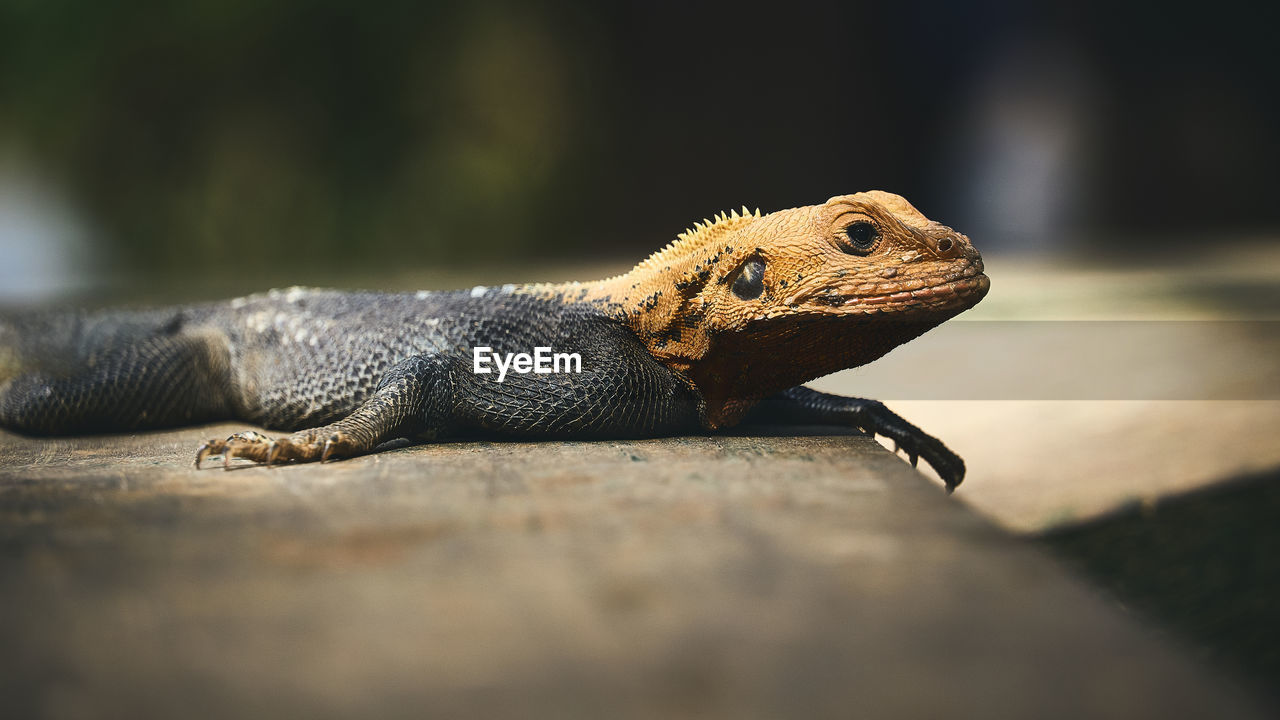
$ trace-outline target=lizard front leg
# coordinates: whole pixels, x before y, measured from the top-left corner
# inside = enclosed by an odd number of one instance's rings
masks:
[[[848,397],[819,392],[803,386],[797,386],[767,398],[752,409],[744,421],[750,423],[766,423],[835,425],[857,428],[869,434],[886,436],[907,453],[913,466],[921,456],[930,464],[943,480],[949,493],[962,482],[965,472],[964,461],[940,441],[891,411],[880,401]]]
[[[448,374],[437,356],[414,356],[393,367],[382,379],[372,395],[352,413],[334,423],[301,431],[275,439],[253,431],[238,433],[224,440],[209,440],[197,450],[196,467],[208,456],[221,455],[226,466],[235,456],[261,463],[322,461],[367,453],[387,440],[415,435],[426,429],[433,398],[444,398],[449,392]]]

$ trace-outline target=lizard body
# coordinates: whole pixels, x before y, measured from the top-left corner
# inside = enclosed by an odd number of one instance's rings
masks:
[[[503,286],[450,292],[382,293],[292,289],[221,302],[152,311],[33,315],[0,321],[0,426],[34,435],[136,430],[235,418],[294,434],[272,439],[252,431],[208,442],[197,453],[197,463],[211,453],[263,462],[318,460],[362,454],[391,439],[473,433],[542,437],[637,437],[709,431],[751,421],[846,425],[889,436],[914,458],[923,455],[952,488],[963,478],[964,463],[940,443],[873,401],[822,394],[800,386],[810,379],[868,362],[977,303],[989,288],[980,257],[966,237],[926,218],[898,195],[874,191],[768,214],[734,212],[699,224],[622,276],[594,282]],[[502,354],[529,353],[539,346],[581,355],[580,373],[477,375],[471,352],[482,345]]]

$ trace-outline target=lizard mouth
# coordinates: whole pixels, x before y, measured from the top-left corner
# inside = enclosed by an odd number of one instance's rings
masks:
[[[912,283],[915,287],[878,295],[850,296],[843,298],[842,307],[864,309],[869,312],[890,312],[912,309],[945,311],[971,307],[984,297],[990,286],[989,278],[984,274],[982,264],[978,262],[967,265],[958,271],[935,278],[918,280]]]

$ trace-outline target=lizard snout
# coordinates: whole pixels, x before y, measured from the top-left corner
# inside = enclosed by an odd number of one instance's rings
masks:
[[[940,233],[925,233],[924,242],[935,255],[943,259],[957,259],[969,256],[975,256],[976,252],[966,237],[949,229],[945,229]]]

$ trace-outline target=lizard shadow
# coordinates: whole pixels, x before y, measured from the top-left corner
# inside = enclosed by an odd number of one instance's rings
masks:
[[[1275,703],[1280,704],[1280,651],[1280,523],[1280,467],[1254,474],[1240,476],[1203,489],[1145,504],[1136,502],[1100,518],[1043,533],[1035,539],[1112,594],[1119,602],[1173,630],[1191,643],[1203,657],[1256,679]]]

